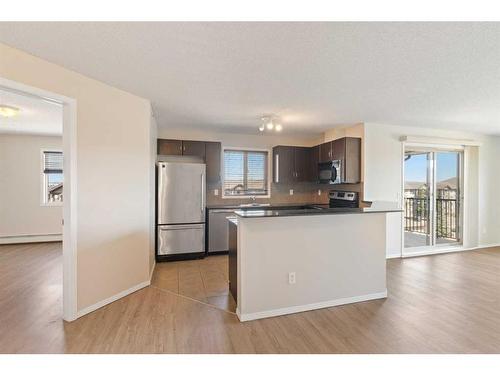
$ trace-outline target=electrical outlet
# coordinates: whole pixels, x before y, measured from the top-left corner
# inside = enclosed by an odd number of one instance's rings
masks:
[[[318,196],[321,196],[321,191],[322,190],[318,189]]]
[[[288,277],[288,283],[291,284],[295,284],[296,282],[296,276],[295,272],[289,272]]]
[[[214,195],[217,196],[219,195],[219,190],[218,189],[214,189]]]
[[[294,194],[294,190],[292,189],[290,189],[289,192],[290,195],[293,195]]]

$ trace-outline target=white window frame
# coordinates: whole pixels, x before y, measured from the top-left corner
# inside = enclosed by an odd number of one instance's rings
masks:
[[[454,244],[438,244],[407,248],[405,247],[404,228],[404,211],[401,217],[401,258],[425,255],[431,255],[466,249],[464,245],[468,240],[466,237],[468,229],[468,218],[467,220],[468,210],[466,204],[466,199],[468,195],[467,187],[468,179],[467,171],[468,157],[465,146],[458,143],[439,144],[431,143],[408,142],[404,140],[402,141],[401,177],[400,207],[404,210],[404,193],[405,179],[404,157],[407,149],[418,150],[424,152],[442,152],[451,151],[461,153],[459,162],[460,200],[460,209],[459,218],[460,234],[461,242]],[[432,233],[436,229],[433,226]],[[434,168],[431,172],[435,174]],[[430,234],[434,237],[434,233]],[[435,211],[433,213],[435,217]]]
[[[267,199],[271,198],[271,188],[272,166],[272,161],[270,155],[272,154],[272,150],[268,149],[251,148],[243,147],[224,146],[222,152],[222,171],[221,175],[222,175],[221,193],[222,199],[246,199],[250,198],[261,199]],[[245,151],[266,152],[267,158],[267,195],[225,195],[225,191],[224,187],[225,177],[224,155],[226,150],[231,151]]]
[[[44,152],[64,152],[60,149],[50,148],[42,148],[40,152],[40,174],[41,188],[40,190],[41,194],[41,198],[40,205],[43,207],[58,207],[63,206],[64,202],[47,202],[47,175],[44,171],[45,165],[45,157]],[[64,188],[64,182],[63,184],[63,190]],[[64,171],[63,174],[64,177]]]

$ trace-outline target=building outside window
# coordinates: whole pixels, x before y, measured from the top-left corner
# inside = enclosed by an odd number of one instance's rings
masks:
[[[224,172],[223,191],[224,197],[264,196],[269,197],[268,168],[268,151],[237,150],[229,149],[224,149]]]
[[[42,187],[43,205],[62,205],[63,199],[63,153],[60,151],[44,151],[42,153]]]

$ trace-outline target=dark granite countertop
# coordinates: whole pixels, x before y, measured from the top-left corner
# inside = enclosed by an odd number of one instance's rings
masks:
[[[356,214],[381,213],[401,212],[401,209],[383,209],[361,208],[311,208],[283,210],[277,210],[266,208],[265,209],[255,210],[236,210],[235,215],[242,218],[282,217],[291,216],[303,216],[322,215],[345,214]]]

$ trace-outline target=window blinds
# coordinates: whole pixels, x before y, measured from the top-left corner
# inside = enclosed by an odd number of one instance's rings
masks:
[[[63,171],[63,156],[62,152],[52,151],[44,151],[44,170],[43,172],[47,174],[58,173],[62,173]]]
[[[268,153],[264,151],[228,150],[224,150],[224,191],[225,195],[268,195],[267,170],[267,161]]]

